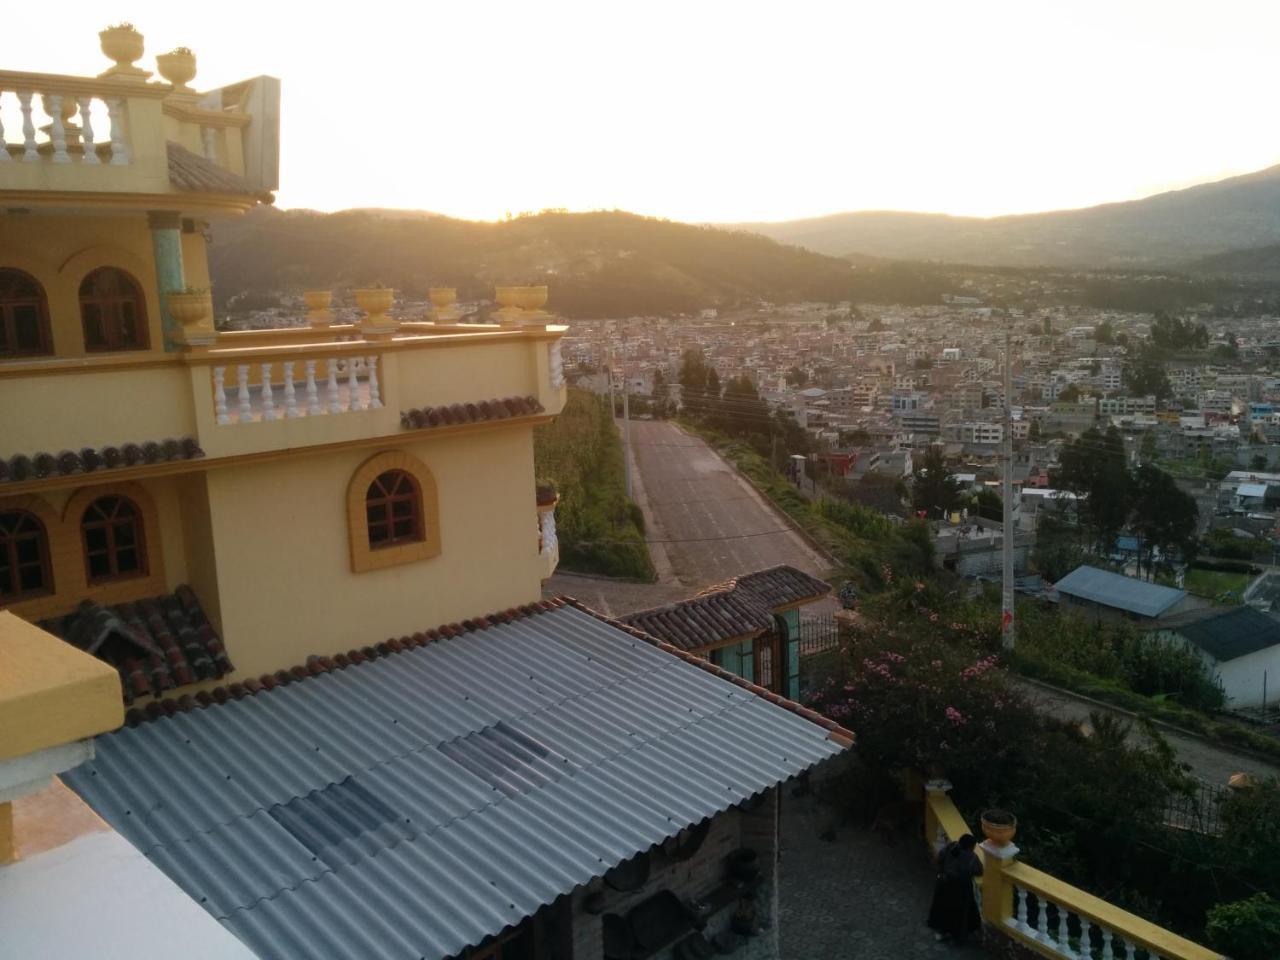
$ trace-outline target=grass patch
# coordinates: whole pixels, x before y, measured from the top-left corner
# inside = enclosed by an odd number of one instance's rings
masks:
[[[1217,600],[1221,597],[1225,603],[1239,603],[1252,578],[1249,574],[1226,571],[1208,570],[1192,567],[1185,572],[1185,588],[1191,593]],[[1234,594],[1231,598],[1222,597],[1225,594]]]
[[[638,506],[626,497],[623,446],[606,401],[586,391],[570,389],[565,408],[553,422],[535,429],[534,456],[538,482],[553,481],[561,497],[557,515],[561,567],[569,571],[650,581],[657,578],[645,541],[643,515]]]

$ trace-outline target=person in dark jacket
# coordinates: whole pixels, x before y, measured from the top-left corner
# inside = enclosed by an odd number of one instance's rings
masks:
[[[979,929],[980,921],[973,888],[973,880],[984,872],[981,863],[975,852],[976,840],[972,834],[966,834],[945,847],[938,858],[938,874],[928,919],[928,926],[933,929],[937,940],[950,940],[958,944],[963,943],[968,934]]]

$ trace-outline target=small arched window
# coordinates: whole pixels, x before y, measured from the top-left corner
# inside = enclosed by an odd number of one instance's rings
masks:
[[[84,512],[81,524],[87,582],[91,584],[146,575],[147,571],[143,518],[139,507],[126,496],[102,496],[92,502]]]
[[[144,295],[138,282],[125,271],[112,267],[101,267],[86,275],[80,286],[80,304],[86,352],[99,352],[146,349],[149,343]]]
[[[417,482],[411,474],[401,470],[390,470],[378,475],[368,487],[365,499],[369,547],[374,550],[424,540],[422,497]]]
[[[0,603],[8,603],[53,592],[53,583],[49,559],[49,543],[44,525],[36,515],[26,510],[7,510],[0,513]]]
[[[53,352],[47,303],[43,288],[33,277],[22,271],[11,268],[0,268],[0,358],[47,355]]]

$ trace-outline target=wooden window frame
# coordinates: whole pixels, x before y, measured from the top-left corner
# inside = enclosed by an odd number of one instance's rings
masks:
[[[105,265],[89,271],[81,281],[79,288],[79,302],[83,342],[86,353],[100,353],[123,352],[149,349],[150,343],[145,291],[135,276],[121,267]],[[86,287],[99,273],[113,272],[132,287],[132,296],[99,296],[86,292]],[[120,306],[133,302],[135,313],[134,321],[137,331],[137,340],[125,342],[120,335]],[[96,307],[102,314],[100,318],[106,345],[91,345],[85,307]]]
[[[404,470],[392,469],[379,474],[368,487],[365,499],[367,532],[371,550],[380,550],[422,541],[425,535],[422,511],[422,497],[420,485],[413,475]],[[396,506],[408,503],[408,514],[397,517]],[[409,527],[408,532],[398,536],[395,529],[407,521]],[[375,510],[384,510],[383,519],[375,520],[368,515]],[[385,527],[385,537],[377,532]],[[392,490],[388,484],[396,484]]]
[[[441,553],[441,525],[436,482],[429,468],[414,456],[402,451],[388,451],[374,455],[355,471],[348,485],[346,500],[351,570],[357,573],[369,572],[433,558]],[[367,497],[371,486],[379,476],[392,471],[407,473],[415,484],[419,499],[418,520],[420,535],[417,539],[388,544],[375,545],[370,542]]]
[[[19,523],[34,522],[35,530],[23,533],[9,534],[0,529],[0,556],[9,567],[13,578],[14,589],[8,593],[0,593],[0,606],[8,607],[33,599],[52,595],[55,591],[52,558],[52,549],[47,526],[40,516],[31,510],[14,507],[0,509],[0,516],[18,516]],[[17,552],[17,543],[21,540],[36,540],[39,555],[36,562],[40,569],[41,585],[37,588],[24,590],[21,586],[21,570],[33,564],[20,561]]]
[[[58,549],[55,545],[55,574],[64,573],[59,579],[59,608],[72,608],[85,598],[108,605],[134,601],[163,594],[173,587],[167,581],[160,516],[149,488],[136,481],[120,481],[78,488],[62,508],[59,534],[53,538],[62,543],[62,563],[59,567]],[[146,575],[120,577],[107,580],[90,580],[83,547],[82,520],[89,505],[100,498],[114,495],[130,499],[140,512],[145,548]]]
[[[0,346],[0,359],[13,359],[53,355],[51,326],[46,293],[42,284],[31,274],[15,267],[0,267],[0,289],[3,289],[6,274],[12,275],[20,282],[26,279],[36,291],[33,297],[15,298],[0,297],[0,322],[4,335],[4,346]],[[17,344],[15,310],[21,307],[34,307],[38,313],[40,345],[37,349],[19,350]]]
[[[107,493],[92,500],[85,508],[80,517],[80,532],[86,582],[91,586],[144,578],[149,575],[145,517],[141,506],[127,495],[116,493]],[[122,572],[119,568],[119,553],[131,549],[136,555],[136,567]],[[90,550],[89,535],[92,530],[104,530],[106,545],[102,550]],[[98,555],[106,556],[110,569],[108,573],[95,575],[92,571],[91,559]],[[114,501],[112,516],[89,519],[89,512],[99,508],[103,501]],[[127,525],[131,530],[132,543],[121,545],[117,543],[118,531]],[[119,511],[127,505],[129,514],[121,518]]]

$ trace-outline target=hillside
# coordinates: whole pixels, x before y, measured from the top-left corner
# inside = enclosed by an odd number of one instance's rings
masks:
[[[1234,250],[1280,243],[1280,165],[1257,172],[1128,202],[1107,204],[1090,208],[984,219],[933,214],[869,211],[776,223],[746,223],[733,226],[834,256],[865,254],[892,258],[1019,266],[1136,268],[1173,265]]]
[[[575,214],[552,212],[495,223],[466,221],[418,212],[350,211],[328,214],[267,208],[215,226],[210,263],[218,302],[244,292],[268,293],[318,288],[338,289],[380,282],[417,296],[433,285],[457,286],[462,300],[490,296],[494,284],[547,283],[551,291],[550,308],[568,317],[624,317],[638,314],[691,312],[706,307],[729,307],[765,300],[773,302],[893,299],[902,302],[938,302],[943,288],[932,272],[889,262],[850,263],[745,232],[690,225],[617,212]]]
[[[1192,274],[1216,276],[1229,276],[1268,280],[1280,280],[1280,243],[1267,246],[1249,249],[1237,250],[1193,261],[1185,265],[1185,270]]]

